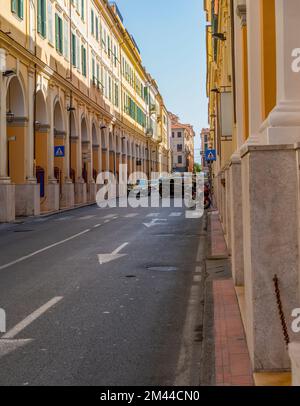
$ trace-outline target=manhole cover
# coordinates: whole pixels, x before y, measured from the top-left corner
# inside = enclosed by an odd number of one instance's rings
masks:
[[[178,268],[177,267],[169,266],[156,266],[152,267],[147,267],[147,269],[151,271],[164,272],[173,272],[178,270]]]

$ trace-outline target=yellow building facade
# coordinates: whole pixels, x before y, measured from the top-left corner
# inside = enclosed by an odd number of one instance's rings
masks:
[[[96,181],[98,173],[102,171],[113,173],[118,179],[120,162],[128,165],[128,175],[137,172],[166,171],[168,166],[168,130],[161,118],[167,112],[156,84],[143,66],[138,46],[123,24],[123,20],[117,5],[104,0],[5,0],[1,2],[0,19],[0,55],[1,59],[0,96],[0,221],[11,221],[17,216],[36,215],[94,202],[97,189]],[[151,111],[150,94],[154,94],[155,112]]]
[[[209,100],[210,146],[217,149],[217,160],[213,167],[215,201],[218,208],[231,258],[232,274],[240,298],[250,357],[255,372],[276,371],[288,371],[291,366],[290,359],[283,332],[283,325],[279,316],[273,278],[277,275],[280,286],[280,294],[290,341],[300,342],[300,338],[292,329],[292,311],[300,306],[299,227],[299,153],[300,131],[300,81],[298,53],[299,49],[300,13],[299,2],[295,0],[204,0],[204,7],[207,18],[207,93]]]

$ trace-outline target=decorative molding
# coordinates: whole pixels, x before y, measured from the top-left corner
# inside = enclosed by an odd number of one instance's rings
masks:
[[[238,6],[237,4],[236,12],[237,16],[241,19],[241,27],[245,27],[247,24],[247,9],[246,4],[239,4]]]

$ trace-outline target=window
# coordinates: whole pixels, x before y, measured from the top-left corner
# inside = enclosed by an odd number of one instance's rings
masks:
[[[40,35],[44,38],[46,37],[46,0],[38,0],[37,7],[37,30]]]
[[[96,40],[99,41],[99,20],[97,16],[96,15],[95,22],[95,26],[96,36]]]
[[[182,152],[183,148],[182,144],[178,144],[177,147],[177,152]]]
[[[62,54],[63,52],[63,26],[61,17],[57,14],[55,14],[55,24],[56,42],[56,50],[60,53]]]
[[[96,84],[95,69],[95,60],[96,59],[92,58],[92,80],[94,85]]]
[[[182,164],[182,157],[180,154],[178,157],[178,164]]]
[[[11,11],[17,15],[20,19],[23,19],[24,15],[24,1],[22,0],[11,0]]]
[[[85,16],[85,0],[81,0],[81,17],[84,22]]]
[[[75,68],[76,66],[76,36],[73,32],[72,34],[72,64]]]
[[[119,107],[119,87],[117,83],[115,83],[115,106],[118,107]]]
[[[82,73],[84,77],[85,75],[85,78],[87,73],[86,70],[86,49],[83,44],[81,47],[81,59]]]
[[[177,135],[180,139],[182,136],[182,132],[178,132]]]
[[[53,45],[53,13],[52,4],[51,0],[48,0],[48,37],[49,43]]]
[[[176,133],[172,132],[172,138],[175,138],[175,134]]]
[[[95,10],[91,9],[91,34],[94,35],[94,30],[95,32],[94,27],[94,11]]]

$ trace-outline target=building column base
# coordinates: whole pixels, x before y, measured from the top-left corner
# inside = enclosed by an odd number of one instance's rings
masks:
[[[58,211],[59,209],[59,185],[56,181],[55,183],[49,183],[45,186],[46,196],[45,202],[41,202],[41,212],[51,212]]]
[[[62,184],[61,190],[60,203],[60,208],[63,209],[73,208],[75,204],[75,190],[74,184],[70,181],[71,182],[66,182]]]
[[[15,186],[14,184],[6,183],[0,183],[0,222],[11,222],[15,220]]]
[[[16,216],[35,216],[40,215],[40,185],[36,183],[29,183],[27,184],[19,184],[15,185],[15,198]]]
[[[83,181],[76,182],[75,185],[75,205],[85,204],[87,201],[87,184],[82,180]]]
[[[232,274],[235,286],[244,286],[244,271],[243,248],[243,229],[242,206],[242,197],[241,166],[241,159],[239,154],[234,154],[231,159],[230,172],[230,184],[231,186],[230,191],[231,197],[230,201],[231,223],[231,252]]]
[[[300,386],[300,342],[294,342],[289,345],[289,355],[291,360],[292,372],[292,386]]]
[[[87,201],[92,203],[96,202],[96,194],[97,188],[96,183],[92,182],[91,182],[87,184]]]
[[[298,237],[299,223],[299,201],[298,197],[299,189],[299,160],[298,153],[293,145],[280,145],[274,146],[262,145],[260,146],[249,146],[244,149],[242,155],[242,178],[243,192],[242,196],[243,210],[244,262],[245,294],[245,327],[251,360],[255,372],[272,371],[285,371],[290,369],[290,362],[286,348],[279,315],[273,278],[276,274],[279,280],[284,313],[288,316],[294,308],[299,307],[299,241]],[[289,332],[292,342],[297,340],[296,334],[292,332],[289,324]]]

